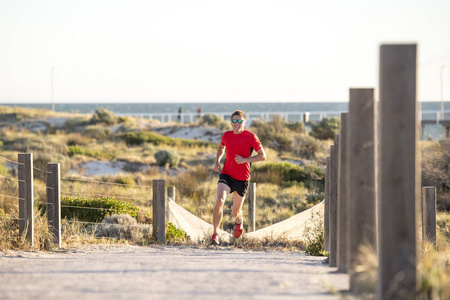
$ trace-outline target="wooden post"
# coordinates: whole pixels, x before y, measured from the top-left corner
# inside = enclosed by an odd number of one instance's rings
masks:
[[[48,163],[47,166],[47,191],[46,189],[47,195],[47,215],[49,230],[52,234],[54,238],[53,240],[55,244],[57,244],[60,249],[61,247],[61,221],[60,198],[60,163]]]
[[[348,126],[349,138],[348,145],[349,191],[348,213],[349,225],[348,254],[350,270],[349,274],[350,284],[350,290],[354,293],[358,293],[365,292],[361,289],[360,282],[362,281],[361,274],[356,272],[357,263],[357,258],[360,249],[363,245],[371,248],[375,251],[377,249],[376,220],[376,110],[374,94],[374,89],[350,89],[349,114]]]
[[[337,262],[338,272],[347,273],[349,269],[348,264],[348,253],[347,249],[348,229],[348,215],[347,211],[348,203],[348,161],[347,157],[348,153],[348,136],[347,132],[348,128],[348,113],[341,113],[340,126],[339,156],[338,185],[338,200],[337,213],[338,217],[337,232]]]
[[[423,218],[422,233],[423,239],[428,241],[434,245],[435,249],[437,248],[436,237],[436,187],[422,187],[422,220]]]
[[[256,193],[256,183],[254,183],[250,182],[249,189],[249,193],[248,212],[248,232],[252,232],[255,231],[255,221]]]
[[[165,244],[166,240],[165,233],[165,180],[153,180],[153,237],[155,237],[157,242]]]
[[[175,202],[175,187],[171,186],[168,186],[167,189],[167,200],[166,215],[166,219],[169,220],[169,200],[171,200]]]
[[[331,184],[330,191],[331,195],[330,200],[330,230],[329,234],[330,236],[329,267],[337,267],[337,226],[338,222],[337,215],[337,201],[338,185],[339,151],[339,134],[335,134],[334,142],[334,146],[332,146],[331,163]]]
[[[325,191],[324,212],[324,250],[328,252],[329,252],[329,219],[330,197],[330,185],[331,177],[330,173],[331,167],[331,161],[330,157],[326,157],[326,163],[325,184]]]
[[[418,133],[416,91],[416,45],[381,45],[380,50],[380,88],[379,147],[380,151],[379,164],[379,191],[378,206],[379,256],[378,285],[377,295],[378,299],[387,299],[414,298],[416,290],[416,242],[417,236],[416,219],[418,204],[420,197],[420,172],[417,151]]]
[[[19,164],[18,167],[19,189],[19,234],[21,235],[25,233],[26,239],[30,242],[33,247],[34,243],[34,225],[33,208],[34,204],[33,191],[33,157],[32,153],[22,153],[18,155],[18,160]]]

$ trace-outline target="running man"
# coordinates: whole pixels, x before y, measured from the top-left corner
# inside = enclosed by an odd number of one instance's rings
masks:
[[[213,215],[213,221],[214,233],[211,238],[210,245],[219,245],[218,229],[222,220],[223,208],[225,200],[229,194],[233,194],[233,207],[232,211],[233,215],[236,219],[234,233],[235,238],[241,237],[243,230],[243,221],[242,208],[245,195],[247,191],[250,178],[250,162],[266,161],[266,155],[258,137],[254,134],[244,129],[246,122],[246,118],[243,111],[237,110],[231,116],[231,121],[232,131],[228,131],[223,134],[221,142],[218,148],[214,167],[214,171],[219,172],[220,176],[217,186],[217,197]],[[223,169],[221,167],[220,160],[226,151],[226,157]],[[254,149],[258,155],[251,156]]]

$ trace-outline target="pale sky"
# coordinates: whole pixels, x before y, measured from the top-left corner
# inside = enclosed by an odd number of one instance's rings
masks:
[[[205,0],[104,0],[0,0],[0,103],[51,102],[51,70],[54,65],[54,102],[279,102],[348,101],[348,88],[353,87],[378,87],[379,45],[385,43],[418,43],[418,101],[441,101],[441,67],[446,66],[442,69],[444,99],[450,102],[450,0],[351,0],[345,1],[335,0],[227,1]]]

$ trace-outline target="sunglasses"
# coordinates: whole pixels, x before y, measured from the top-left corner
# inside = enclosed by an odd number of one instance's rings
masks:
[[[232,119],[232,123],[234,124],[238,123],[241,124],[245,121],[242,119],[238,119],[240,120],[236,119]]]

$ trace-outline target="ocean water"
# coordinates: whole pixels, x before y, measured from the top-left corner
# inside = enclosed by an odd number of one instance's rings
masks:
[[[101,107],[103,107],[116,113],[177,113],[180,107],[183,108],[183,113],[196,112],[197,107],[201,107],[203,113],[217,112],[220,113],[229,113],[235,110],[239,109],[245,112],[293,112],[298,111],[302,112],[321,111],[343,112],[348,110],[348,102],[281,102],[271,103],[267,102],[253,103],[225,103],[220,103],[55,103],[55,110],[59,112],[67,112],[90,113]],[[51,103],[0,103],[1,106],[14,106],[47,109],[51,109]],[[432,110],[439,111],[441,107],[441,102],[420,102],[421,110]],[[444,110],[450,111],[450,102],[444,102]]]
[[[247,112],[269,112],[280,111],[284,112],[293,111],[337,111],[339,112],[348,110],[348,102],[336,103],[294,103],[290,102],[270,103],[260,103],[55,103],[55,111],[62,112],[67,112],[90,113],[101,107],[105,108],[116,113],[177,113],[180,107],[187,113],[196,111],[199,106],[203,113],[230,113],[238,109]],[[15,103],[1,104],[0,105],[47,109],[51,109],[51,104],[47,103]]]

